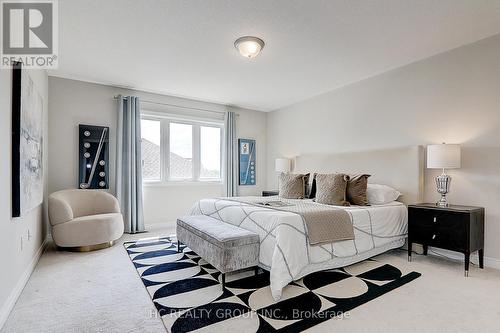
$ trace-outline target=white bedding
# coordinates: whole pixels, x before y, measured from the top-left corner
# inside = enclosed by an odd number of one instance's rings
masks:
[[[222,198],[203,199],[196,203],[192,210],[191,215],[206,215],[257,233],[260,237],[260,266],[270,271],[270,286],[272,294],[275,300],[280,299],[283,288],[292,281],[316,271],[341,267],[360,261],[394,248],[400,247],[404,244],[407,232],[407,211],[406,206],[399,202],[394,202],[384,205],[339,207],[349,212],[352,218],[355,234],[355,239],[320,245],[310,246],[307,241],[305,225],[301,216],[297,214],[234,201],[235,198],[226,199]],[[278,200],[277,197],[266,197],[265,200]],[[244,200],[254,200],[255,197],[240,198]]]

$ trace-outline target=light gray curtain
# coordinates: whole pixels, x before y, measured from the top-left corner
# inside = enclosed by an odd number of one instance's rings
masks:
[[[233,112],[226,112],[225,117],[225,139],[224,150],[225,164],[224,173],[225,177],[224,181],[225,189],[225,195],[229,197],[233,196],[237,196],[238,172],[237,166],[238,162],[238,154],[236,138],[236,114]]]
[[[118,117],[116,167],[116,192],[121,208],[124,220],[125,228],[125,232],[130,233],[145,232],[143,214],[142,181],[141,137],[140,128],[140,113],[139,98],[131,96],[126,97],[118,96]]]

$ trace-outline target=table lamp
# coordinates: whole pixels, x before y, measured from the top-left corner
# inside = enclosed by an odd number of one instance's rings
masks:
[[[456,144],[444,144],[430,145],[427,146],[427,168],[432,169],[442,169],[442,174],[435,178],[438,193],[441,194],[441,199],[436,204],[437,206],[446,207],[449,205],[446,198],[447,193],[449,193],[451,181],[451,177],[446,174],[446,169],[453,169],[461,167],[461,150],[460,145]]]

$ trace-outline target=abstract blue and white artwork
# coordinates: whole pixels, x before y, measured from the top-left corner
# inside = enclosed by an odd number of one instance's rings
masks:
[[[239,185],[256,185],[256,144],[255,140],[249,139],[238,139],[239,157]]]

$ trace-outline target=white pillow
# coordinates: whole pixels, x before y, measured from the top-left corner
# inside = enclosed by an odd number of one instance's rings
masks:
[[[386,185],[374,184],[368,184],[367,189],[367,198],[368,204],[375,205],[380,205],[389,203],[397,200],[401,193],[395,189],[391,187]]]

